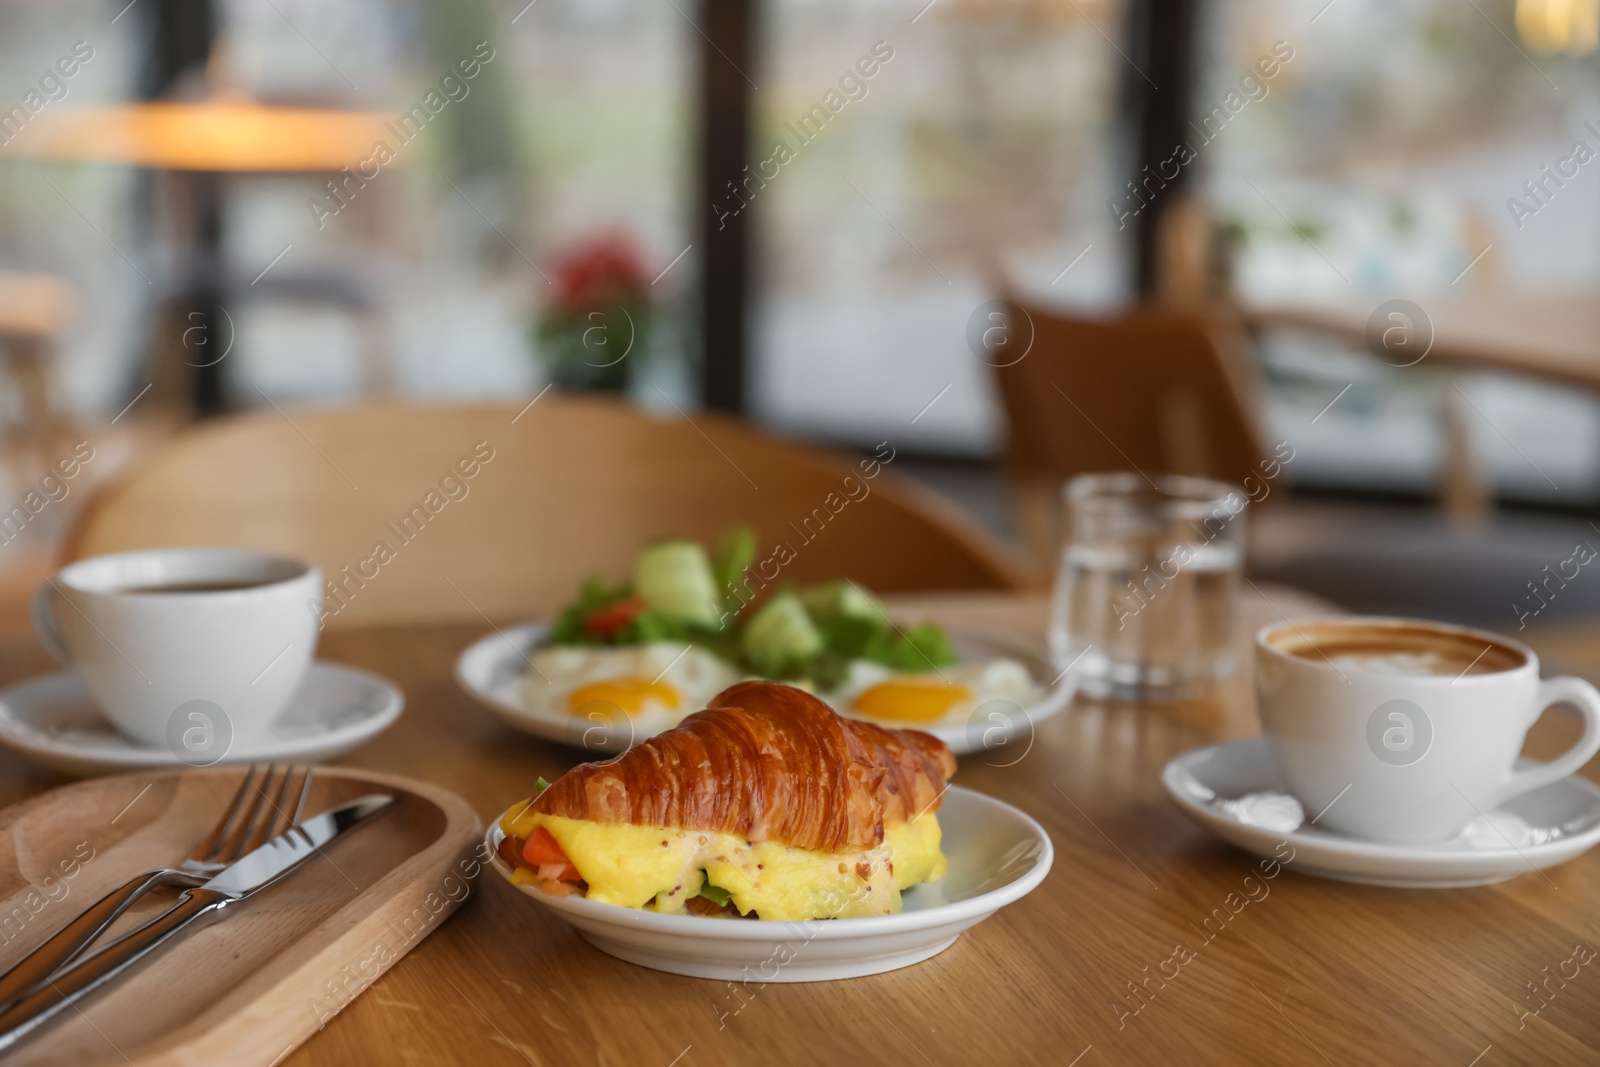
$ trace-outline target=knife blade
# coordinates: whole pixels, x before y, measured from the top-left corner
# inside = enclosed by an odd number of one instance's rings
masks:
[[[0,1051],[10,1047],[54,1015],[126,969],[203,915],[217,913],[278,881],[318,853],[321,848],[391,804],[395,798],[388,794],[371,794],[307,819],[254,850],[198,887],[186,890],[174,907],[85,960],[41,984],[0,1013]]]
[[[356,800],[307,819],[249,853],[198,887],[240,899],[265,887],[288,873],[326,844],[393,802],[393,796],[388,794],[370,794]]]

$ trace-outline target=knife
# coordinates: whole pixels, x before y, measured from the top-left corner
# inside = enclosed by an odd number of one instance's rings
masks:
[[[10,1047],[45,1021],[142,958],[191,923],[208,914],[217,913],[276,882],[316,854],[324,846],[393,802],[392,794],[372,794],[310,818],[259,847],[198,887],[187,890],[171,909],[62,973],[46,979],[0,1013],[0,1051]]]

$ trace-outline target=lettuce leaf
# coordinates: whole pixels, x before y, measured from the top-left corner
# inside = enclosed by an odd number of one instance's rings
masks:
[[[896,670],[911,672],[924,672],[955,664],[959,660],[943,630],[934,624],[920,624],[894,635],[879,655],[872,657]]]
[[[600,575],[589,575],[581,584],[577,600],[562,610],[552,627],[548,643],[557,644],[597,645],[606,643],[604,639],[585,630],[584,621],[601,610],[629,598],[633,592],[631,582],[625,581],[610,586]]]
[[[757,553],[757,542],[754,530],[748,527],[740,526],[725,531],[720,535],[712,562],[712,570],[723,610],[729,614],[737,614],[747,601],[737,595],[738,584],[746,571],[755,560]]]
[[[844,579],[812,586],[797,594],[805,614],[822,638],[820,647],[812,646],[802,655],[768,656],[760,663],[743,640],[749,623],[737,616],[746,603],[739,595],[745,573],[759,550],[753,529],[737,526],[720,535],[710,566],[722,612],[722,625],[716,629],[648,607],[606,638],[584,629],[587,619],[635,596],[636,588],[632,581],[610,582],[595,574],[582,582],[576,599],[557,615],[548,643],[593,646],[643,644],[658,641],[688,642],[772,680],[810,679],[821,693],[836,690],[847,678],[852,660],[864,659],[903,673],[928,673],[959,661],[943,629],[930,623],[897,630],[884,616],[882,607],[865,591]],[[763,610],[775,599],[766,599]],[[795,592],[779,593],[794,598]]]
[[[872,619],[857,616],[838,618],[821,627],[825,642],[823,651],[803,666],[803,672],[813,679],[820,690],[826,692],[838,688],[848,677],[850,660],[862,659],[881,664],[898,672],[911,673],[927,673],[959,661],[943,629],[930,623],[897,630],[882,618]]]
[[[710,900],[720,906],[727,906],[731,900],[731,895],[728,891],[705,882],[696,895]]]

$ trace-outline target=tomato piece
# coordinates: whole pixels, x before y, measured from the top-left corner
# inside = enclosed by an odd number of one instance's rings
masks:
[[[648,606],[641,597],[632,597],[616,603],[592,615],[583,622],[583,629],[596,636],[609,639],[635,619]]]
[[[528,839],[523,848],[523,858],[527,864],[538,869],[541,878],[553,879],[563,881],[580,881],[581,876],[549,831],[541,825]]]

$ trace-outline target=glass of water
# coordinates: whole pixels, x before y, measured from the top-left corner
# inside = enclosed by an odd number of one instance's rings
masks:
[[[1052,607],[1050,643],[1057,670],[1074,670],[1082,693],[1099,698],[1175,700],[1191,698],[1234,669],[1236,609],[1244,542],[1246,496],[1241,489],[1219,482],[1176,475],[1148,479],[1136,472],[1082,475],[1066,483],[1067,533]]]

